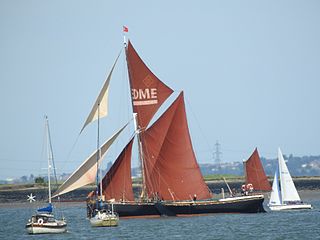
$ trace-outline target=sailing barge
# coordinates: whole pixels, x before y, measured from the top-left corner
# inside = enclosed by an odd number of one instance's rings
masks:
[[[187,201],[171,201],[143,202],[117,202],[113,203],[113,207],[120,217],[146,217],[169,216],[198,215],[202,214],[225,213],[254,213],[265,212],[263,205],[264,198],[263,195],[254,195],[252,196],[245,196],[233,197],[216,200],[211,200],[213,199],[194,201],[193,200]],[[89,217],[95,212],[91,210],[95,208],[95,204],[88,202],[87,207],[88,212],[87,213]],[[101,208],[110,209],[110,205],[106,202]]]
[[[135,135],[124,148],[110,169],[104,177],[100,188],[94,195],[102,193],[104,201],[97,204],[89,198],[87,203],[88,217],[92,217],[98,208],[110,209],[112,203],[115,211],[122,217],[157,216],[165,215],[170,216],[175,216],[191,214],[228,213],[253,213],[264,212],[263,203],[265,196],[261,195],[234,197],[214,200],[213,195],[204,181],[194,152],[189,132],[184,101],[184,93],[180,92],[174,101],[156,121],[149,127],[149,123],[162,104],[171,96],[174,91],[155,76],[138,55],[131,42],[129,40],[125,45],[125,49],[131,93],[132,107],[135,118]],[[74,172],[58,190],[57,194],[62,194],[94,181],[91,176],[95,175],[97,160],[96,162],[97,150]],[[134,199],[131,174],[131,153],[134,139],[137,143],[142,175],[142,185],[139,199]],[[100,153],[103,158],[111,144],[124,128],[122,128],[101,146]],[[115,62],[107,79],[109,82],[116,62]],[[103,93],[99,94],[100,100]]]

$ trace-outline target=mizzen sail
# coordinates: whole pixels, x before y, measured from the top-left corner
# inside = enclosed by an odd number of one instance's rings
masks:
[[[253,186],[255,190],[264,191],[269,191],[271,190],[271,186],[266,175],[261,162],[257,148],[256,148],[252,154],[247,161],[244,162],[245,170],[246,184],[247,184],[251,183]]]
[[[137,114],[139,128],[145,129],[156,112],[162,104],[171,94],[173,90],[167,86],[154,75],[151,71],[145,64],[139,56],[132,45],[130,40],[126,49],[126,53],[128,69],[131,90],[133,111]]]

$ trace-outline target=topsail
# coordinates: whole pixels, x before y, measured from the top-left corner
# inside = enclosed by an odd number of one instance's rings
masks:
[[[94,104],[90,113],[88,116],[86,121],[80,132],[81,133],[86,126],[90,123],[100,118],[107,116],[108,112],[108,101],[109,85],[112,74],[115,66],[117,62],[121,52],[120,52],[114,63],[114,64],[102,88]]]
[[[129,40],[126,52],[128,69],[132,98],[133,113],[137,113],[138,123],[140,129],[145,129],[158,109],[159,109],[163,102],[172,94],[173,90],[166,85],[152,73],[152,72],[145,64],[139,56],[133,47]]]

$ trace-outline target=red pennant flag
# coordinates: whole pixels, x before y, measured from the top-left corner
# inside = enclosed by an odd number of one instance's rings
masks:
[[[127,26],[123,26],[123,32],[128,32],[128,27]]]

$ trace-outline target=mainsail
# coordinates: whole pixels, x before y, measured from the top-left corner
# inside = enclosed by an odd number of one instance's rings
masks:
[[[251,183],[253,186],[255,190],[264,191],[270,191],[271,187],[269,182],[262,165],[257,148],[256,147],[254,151],[247,161],[244,161],[245,170],[246,184],[247,184]]]
[[[100,164],[106,153],[112,144],[128,124],[128,123],[119,130],[102,145],[100,150],[101,154],[101,157],[98,162],[97,159],[98,152],[97,150],[88,158],[87,158],[77,170],[73,172],[71,176],[60,186],[56,192],[55,192],[53,197],[64,194],[71,191],[92,183],[96,181],[95,180],[97,172],[97,164],[99,161],[99,165]]]
[[[183,91],[165,112],[155,121],[153,125],[146,129],[151,119],[162,104],[170,95],[173,91],[163,83],[151,72],[138,55],[130,42],[128,42],[127,51],[126,50],[132,98],[133,111],[137,113],[139,129],[138,140],[141,145],[141,153],[143,185],[143,197],[152,198],[159,198],[163,200],[192,200],[195,196],[198,200],[211,198],[212,196],[203,178],[194,153],[187,123]],[[129,186],[128,169],[131,147],[130,143],[116,161],[103,180],[103,191],[106,199],[114,198],[116,200],[132,200]],[[130,195],[123,198],[124,192]],[[126,187],[125,191],[120,190],[124,186]]]
[[[133,47],[129,40],[126,50],[127,63],[131,89],[132,100],[133,112],[137,113],[138,121],[139,128],[145,129],[156,112],[162,104],[171,94],[173,90],[167,86],[156,77],[145,64],[141,59]]]
[[[134,139],[132,139],[123,150],[114,163],[110,169],[102,180],[102,190],[104,195],[107,200],[113,199],[117,201],[134,201],[134,196],[132,188],[131,169],[131,154],[133,142]]]
[[[207,199],[212,197],[204,181],[193,150],[187,122],[183,95],[183,91],[162,116],[148,129],[142,134],[141,138],[143,143],[146,183],[147,192],[150,197],[156,196],[164,200],[190,200],[196,195],[198,199]]]
[[[164,200],[191,200],[195,194],[198,199],[206,199],[212,197],[203,179],[193,151],[188,128],[183,97],[183,92],[179,96],[161,117],[148,129],[140,133],[140,138],[143,155],[142,162],[146,193],[149,198],[158,197]],[[133,111],[137,113],[138,123],[139,127],[144,130],[147,126],[151,119],[164,101],[168,98],[173,91],[156,77],[149,69],[141,59],[129,40],[126,53],[127,55],[128,68],[132,98]]]
[[[287,167],[280,149],[279,147],[278,152],[279,170],[279,174],[281,190],[281,195],[282,203],[294,201],[301,201],[301,200],[298,193],[296,189],[293,181]]]

